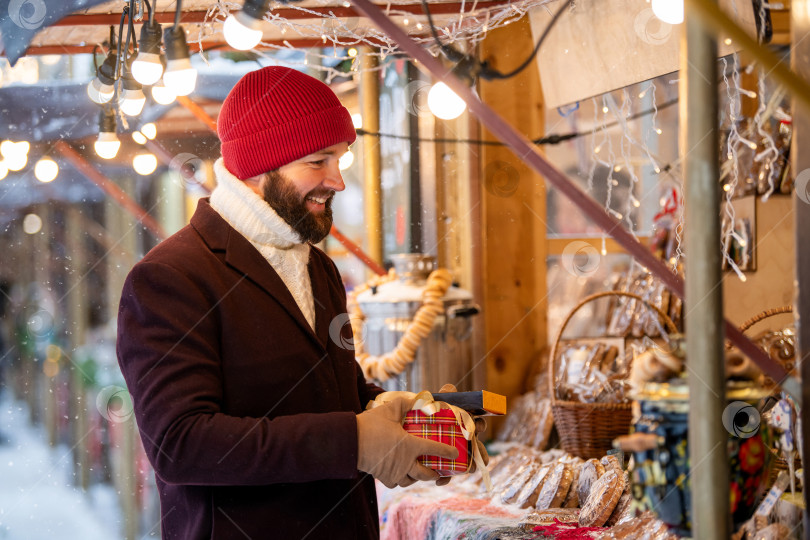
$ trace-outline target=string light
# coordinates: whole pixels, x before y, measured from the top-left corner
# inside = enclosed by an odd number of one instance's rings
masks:
[[[140,145],[142,145],[146,144],[147,140],[147,139],[144,134],[139,131],[135,131],[133,132],[132,133],[132,137],[135,142]]]
[[[150,175],[156,170],[157,164],[157,160],[155,155],[150,153],[141,153],[133,157],[133,168],[139,175],[146,176]]]
[[[437,82],[430,90],[428,94],[428,106],[431,112],[439,118],[446,120],[454,119],[460,116],[466,109],[466,103],[443,82]]]
[[[41,231],[42,225],[43,223],[41,218],[36,214],[31,213],[26,215],[23,219],[23,229],[25,233],[31,235],[36,234]]]
[[[137,81],[143,85],[151,85],[155,83],[160,79],[164,69],[160,56],[161,40],[161,25],[152,20],[144,24],[141,29],[139,46],[139,50],[131,67],[132,74]]]
[[[109,102],[112,98],[114,94],[114,86],[116,79],[116,70],[117,54],[115,49],[111,49],[101,66],[97,70],[96,77],[87,85],[87,93],[89,98],[94,102],[98,104],[104,104]]]
[[[684,18],[684,4],[683,0],[651,0],[651,7],[654,14],[663,22],[673,25],[682,23]]]
[[[141,127],[140,131],[147,139],[151,140],[155,139],[157,132],[155,123],[150,122],[150,123],[145,124]]]
[[[228,44],[232,47],[239,50],[248,50],[253,48],[260,43],[263,36],[262,28],[262,22],[266,9],[264,0],[247,0],[244,5],[242,10],[235,14],[229,14],[223,26],[223,33]]]
[[[359,113],[355,113],[351,115],[352,122],[355,129],[362,129],[363,123],[362,119],[362,115]]]
[[[352,165],[354,161],[354,157],[353,153],[349,150],[340,157],[338,165],[340,170],[346,170]]]
[[[99,113],[99,135],[97,140],[94,144],[94,149],[97,155],[104,159],[111,159],[116,156],[120,148],[121,143],[116,134],[116,122],[113,110],[106,108]]]
[[[11,171],[20,171],[26,166],[28,159],[28,152],[30,148],[30,144],[26,141],[21,141],[16,143],[9,140],[5,140],[0,145],[0,154],[2,154],[7,169]]]
[[[34,172],[36,177],[40,182],[47,183],[51,182],[58,176],[59,170],[58,164],[48,157],[44,157],[36,163]]]
[[[141,84],[134,78],[132,71],[132,61],[127,61],[121,77],[123,87],[123,91],[119,96],[118,102],[121,112],[129,116],[137,116],[143,109],[146,99],[143,93]]]
[[[167,68],[163,76],[163,84],[177,96],[185,96],[193,92],[196,85],[197,71],[191,65],[189,51],[184,30],[181,26],[167,28],[164,34],[164,41],[166,45]]]
[[[177,96],[173,91],[165,86],[162,80],[159,80],[156,84],[152,86],[151,91],[153,99],[159,104],[164,105],[170,105],[176,100]]]

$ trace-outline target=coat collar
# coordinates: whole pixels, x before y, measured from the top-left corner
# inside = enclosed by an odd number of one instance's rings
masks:
[[[330,321],[325,320],[329,311],[323,303],[330,297],[326,288],[327,278],[321,265],[313,264],[317,256],[311,256],[308,265],[315,303],[316,321],[315,325],[317,333],[313,331],[288,289],[278,274],[251,243],[234,229],[211,207],[207,198],[199,200],[197,209],[191,219],[191,225],[200,235],[211,251],[224,253],[224,259],[226,263],[244,275],[260,287],[285,309],[301,328],[325,353]]]

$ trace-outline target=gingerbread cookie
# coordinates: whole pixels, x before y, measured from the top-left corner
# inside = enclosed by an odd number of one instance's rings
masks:
[[[596,527],[603,526],[615,509],[624,491],[625,485],[624,475],[618,473],[614,470],[607,470],[592,486],[587,500],[581,510],[579,517],[579,525],[587,527]]]
[[[556,463],[548,474],[536,501],[536,508],[542,510],[550,508],[559,508],[566,496],[570,487],[573,478],[573,474],[570,465],[566,463]]]
[[[605,469],[599,460],[593,458],[586,461],[581,467],[576,489],[580,507],[586,503],[593,484],[605,473]]]
[[[522,508],[529,508],[535,505],[539,494],[542,489],[545,479],[551,468],[548,466],[542,466],[534,476],[527,481],[517,498],[516,504]]]

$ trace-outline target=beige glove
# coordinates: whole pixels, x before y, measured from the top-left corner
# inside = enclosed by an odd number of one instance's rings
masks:
[[[481,435],[486,430],[487,426],[485,419],[479,416],[473,418],[475,423],[476,433],[476,443],[485,465],[489,463],[489,456],[483,443],[478,439],[478,435]],[[438,393],[453,392],[458,392],[457,388],[452,384],[449,383],[442,386]],[[436,486],[443,486],[448,484],[452,477],[448,476],[446,477],[440,477],[436,482]],[[467,473],[474,473],[477,469],[477,464],[473,461]]]
[[[369,473],[389,488],[399,486],[404,487],[420,480],[435,480],[439,477],[436,472],[418,463],[416,458],[421,455],[434,455],[449,459],[457,459],[459,450],[452,446],[410,435],[402,428],[402,421],[415,402],[415,398],[411,399],[398,398],[390,402],[357,415],[358,447],[358,470]]]

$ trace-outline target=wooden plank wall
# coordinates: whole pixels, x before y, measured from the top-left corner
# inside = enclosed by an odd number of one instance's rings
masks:
[[[503,147],[486,145],[481,148],[480,191],[482,204],[483,288],[486,345],[484,353],[487,365],[487,388],[511,397],[524,392],[528,374],[539,360],[541,351],[547,343],[546,326],[546,210],[545,187],[543,179],[531,171],[509,150]],[[538,71],[533,64],[513,78],[499,81],[482,81],[479,90],[481,98],[517,129],[532,139],[542,136],[544,128],[544,109]],[[501,72],[509,71],[522,63],[534,47],[528,17],[518,22],[491,32],[480,47],[481,58],[489,61]],[[496,140],[492,134],[482,128],[482,139]]]

